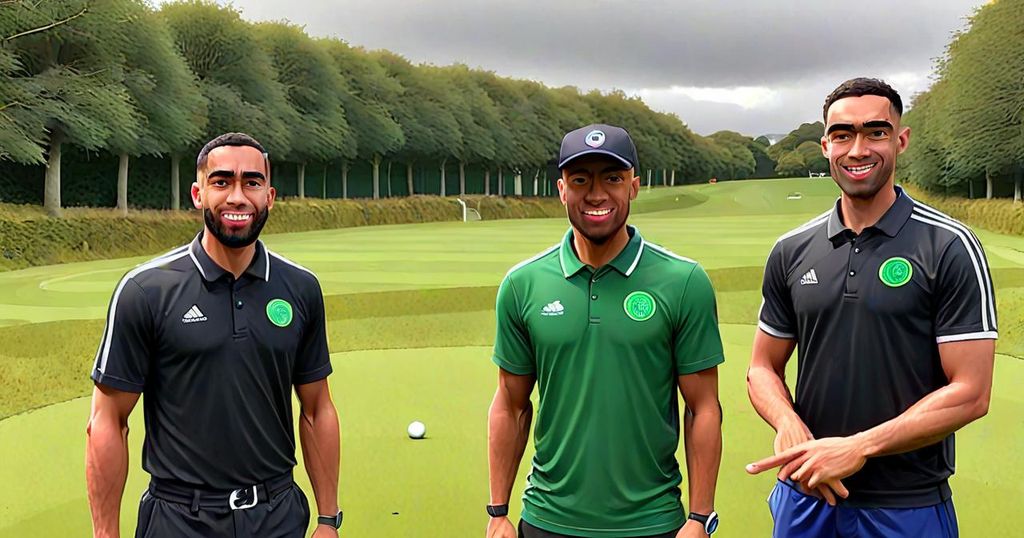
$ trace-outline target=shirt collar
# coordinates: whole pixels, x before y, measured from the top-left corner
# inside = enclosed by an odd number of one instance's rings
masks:
[[[875,224],[865,229],[876,229],[890,237],[895,237],[911,216],[914,203],[901,187],[894,186],[897,196],[893,204]],[[832,212],[830,214],[827,225],[828,238],[835,243],[837,240],[842,243],[846,239],[854,237],[853,232],[843,224],[841,213],[841,199],[837,199]]]
[[[230,273],[217,264],[208,254],[202,246],[203,230],[194,239],[189,247],[189,255],[203,278],[211,283]],[[269,253],[261,241],[257,240],[255,244],[256,250],[252,261],[244,273],[256,278],[268,281],[270,264]]]
[[[631,237],[623,249],[608,265],[627,277],[633,272],[640,258],[643,248],[643,239],[635,227],[627,225],[627,233]],[[573,231],[570,227],[564,238],[559,250],[559,259],[564,277],[569,278],[576,274],[587,265],[580,261],[573,246]]]

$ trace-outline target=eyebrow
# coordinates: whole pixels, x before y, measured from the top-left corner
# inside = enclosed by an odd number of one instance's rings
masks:
[[[865,129],[882,128],[893,129],[893,125],[889,122],[884,120],[875,120],[866,122],[861,127]],[[826,135],[833,133],[835,131],[854,131],[855,129],[853,124],[845,123],[837,123],[827,127]]]
[[[212,171],[207,175],[208,179],[217,178],[224,178],[229,179],[234,177],[235,175],[234,171],[225,169],[220,169]],[[242,179],[250,179],[254,178],[259,179],[265,179],[264,174],[258,171],[246,171],[242,173]]]

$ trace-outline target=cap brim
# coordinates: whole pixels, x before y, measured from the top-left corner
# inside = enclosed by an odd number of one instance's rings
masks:
[[[599,149],[589,149],[591,150],[582,151],[574,154],[562,160],[558,165],[559,170],[563,168],[572,161],[580,157],[593,154],[598,154],[610,156],[624,165],[625,165],[625,169],[630,169],[634,168],[634,164],[629,162],[628,160],[610,151]]]

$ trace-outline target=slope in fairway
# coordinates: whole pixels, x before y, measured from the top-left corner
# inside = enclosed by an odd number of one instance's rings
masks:
[[[270,248],[316,271],[328,297],[329,327],[335,372],[330,379],[343,427],[342,504],[346,511],[345,536],[370,537],[413,536],[436,537],[481,536],[487,519],[481,507],[487,502],[486,415],[497,375],[489,358],[493,332],[493,288],[511,265],[558,241],[567,228],[564,219],[407,225],[310,232],[266,237]],[[747,477],[742,465],[769,453],[773,434],[746,401],[744,376],[758,303],[761,265],[778,235],[828,209],[837,192],[830,180],[732,182],[642,192],[631,218],[647,239],[704,263],[716,286],[727,360],[720,371],[725,440],[716,506],[723,515],[722,536],[764,536],[771,526],[765,500],[774,480],[771,476]],[[14,486],[0,490],[0,537],[88,535],[90,525],[84,485],[84,429],[89,407],[88,398],[79,398],[0,420],[0,482]],[[86,334],[49,355],[48,331],[35,331],[31,342],[3,340],[26,323],[101,320],[114,284],[127,268],[149,257],[35,268],[0,275],[7,329],[0,329],[0,381],[6,390],[39,382],[31,367],[45,361],[69,360],[62,353],[84,354],[78,375],[84,380],[99,334]],[[957,471],[953,485],[962,535],[1013,536],[1022,521],[1015,507],[1024,490],[1024,465],[1017,451],[1024,400],[1017,388],[1024,380],[1021,360],[999,355],[990,415],[957,434]],[[1007,286],[999,288],[1003,330],[1020,325],[1020,319],[1008,317],[1003,299],[1022,295],[1024,239],[981,232],[994,271],[1001,271]],[[122,512],[122,532],[131,536],[138,497],[149,478],[138,468],[143,429],[141,407],[132,417],[130,472]],[[414,419],[427,423],[427,440],[410,441],[404,427]],[[527,453],[513,497],[515,514],[532,450]],[[11,378],[10,364],[28,365],[27,377]],[[312,499],[301,462],[295,475]],[[786,197],[800,191],[798,201]]]

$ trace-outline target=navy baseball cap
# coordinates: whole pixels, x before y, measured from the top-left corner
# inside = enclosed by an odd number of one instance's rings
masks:
[[[621,162],[627,170],[636,168],[638,160],[635,146],[630,136],[626,130],[620,127],[603,124],[592,124],[567,133],[561,143],[557,168],[562,169],[571,161],[584,155],[601,154],[609,156]]]

